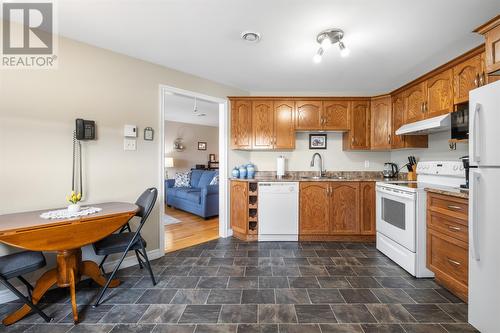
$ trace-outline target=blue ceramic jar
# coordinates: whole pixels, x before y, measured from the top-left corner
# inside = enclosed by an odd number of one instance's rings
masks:
[[[238,167],[234,167],[232,171],[232,173],[231,173],[233,178],[239,178],[239,174],[240,175]]]
[[[251,163],[250,163],[246,165],[247,177],[249,179],[253,179],[255,176],[255,166]]]
[[[239,178],[242,179],[246,178],[247,174],[247,170],[245,165],[241,165],[239,169]]]

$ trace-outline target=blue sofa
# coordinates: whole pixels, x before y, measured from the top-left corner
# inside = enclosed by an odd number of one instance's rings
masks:
[[[190,187],[174,187],[175,179],[169,179],[165,180],[165,196],[166,204],[169,206],[186,211],[207,219],[208,217],[219,216],[219,185],[209,185],[213,178],[218,175],[218,171],[197,170],[193,170],[191,174]]]

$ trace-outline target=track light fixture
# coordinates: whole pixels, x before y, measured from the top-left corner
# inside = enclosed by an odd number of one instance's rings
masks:
[[[321,62],[324,51],[328,48],[334,44],[338,43],[340,53],[342,57],[347,57],[350,53],[350,51],[345,45],[342,41],[344,34],[343,30],[334,28],[328,29],[323,31],[318,34],[316,40],[320,45],[316,53],[313,57],[313,62],[317,63]]]

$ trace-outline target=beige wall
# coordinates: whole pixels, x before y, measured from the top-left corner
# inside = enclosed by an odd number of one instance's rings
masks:
[[[85,203],[108,201],[134,201],[143,190],[151,186],[160,186],[160,145],[164,141],[159,135],[159,85],[163,84],[221,98],[231,95],[246,94],[246,92],[190,75],[64,38],[59,38],[59,67],[55,70],[0,70],[0,214],[65,206],[65,197],[71,188],[71,163],[72,135],[75,117],[96,120],[98,140],[84,143],[84,163]],[[158,223],[161,204],[157,205],[144,229],[144,235],[148,242],[148,251],[159,247]],[[123,124],[134,124],[138,126],[140,135],[136,151],[123,151]],[[155,141],[143,141],[142,132],[145,126],[152,126],[156,131]],[[2,247],[0,254],[12,250]]]
[[[176,122],[169,121],[165,121],[165,156],[174,158],[174,167],[167,170],[169,178],[173,178],[175,172],[193,169],[197,163],[207,165],[209,154],[216,154],[217,160],[219,156],[219,141],[218,127],[200,125]],[[184,139],[185,151],[179,152],[173,149],[173,143],[175,139],[180,137]],[[207,142],[207,150],[198,150],[198,142]],[[165,111],[168,113],[168,109]]]

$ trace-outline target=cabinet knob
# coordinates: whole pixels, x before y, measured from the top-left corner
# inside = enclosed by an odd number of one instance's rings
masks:
[[[483,71],[479,76],[479,85],[482,86],[485,84],[485,74]]]
[[[388,142],[390,145],[391,141],[391,134],[388,134]]]
[[[479,74],[476,74],[475,78],[474,79],[474,83],[475,87],[478,87],[479,85]]]

